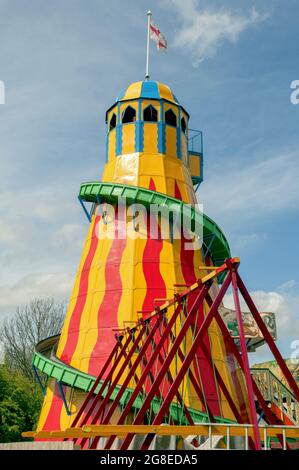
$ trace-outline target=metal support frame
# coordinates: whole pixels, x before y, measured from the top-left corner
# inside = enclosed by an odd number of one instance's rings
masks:
[[[220,266],[184,291],[155,309],[146,320],[140,320],[134,328],[126,329],[118,340],[99,376],[73,423],[72,427],[81,428],[87,423],[96,406],[97,410],[89,425],[95,425],[99,422],[105,425],[109,424],[114,413],[124,395],[131,380],[135,379],[136,385],[121,413],[117,425],[123,426],[140,393],[145,397],[132,424],[140,427],[157,396],[160,401],[160,408],[156,410],[152,422],[152,426],[161,425],[165,416],[169,414],[170,407],[175,397],[183,412],[186,420],[192,426],[193,420],[180,392],[181,383],[187,377],[208,415],[210,423],[216,421],[204,396],[204,389],[197,380],[191,368],[200,347],[210,367],[214,368],[215,382],[225,397],[238,423],[250,425],[248,414],[239,411],[217,368],[213,361],[211,353],[207,348],[204,341],[212,321],[216,321],[225,342],[237,361],[244,375],[247,393],[252,433],[248,438],[248,446],[261,451],[261,438],[255,405],[255,396],[261,408],[264,418],[272,425],[277,425],[280,421],[268,406],[250,373],[245,336],[239,300],[239,291],[246,302],[257,324],[298,400],[299,390],[241,279],[238,273],[239,259],[227,259],[225,265]],[[219,307],[230,284],[232,286],[239,331],[241,354],[238,349],[219,313]],[[204,303],[209,306],[209,310],[200,324],[196,326],[191,345],[185,355],[180,346],[195,325],[194,321],[197,313]],[[210,297],[209,290],[213,280],[224,273],[225,279],[215,298]],[[128,449],[135,434],[131,431],[124,438],[120,449]],[[170,371],[175,356],[179,357],[180,367],[175,378]],[[141,449],[148,449],[155,435],[151,432],[144,439]],[[116,434],[108,436],[105,449],[110,449],[116,437]],[[174,334],[173,328],[183,310],[179,332]],[[90,447],[96,448],[100,438],[98,434],[93,440]],[[184,311],[188,297],[192,302],[188,312]],[[276,434],[283,446],[288,446],[281,434]],[[120,388],[111,403],[112,394],[120,383]],[[82,447],[86,444],[88,437],[79,440]],[[106,378],[99,387],[99,381],[105,374]],[[169,316],[168,311],[171,306],[175,309]],[[167,390],[163,393],[165,381],[167,380]],[[157,365],[156,375],[152,372]]]
[[[117,368],[120,358],[123,357],[126,349],[129,345],[131,340],[130,336],[128,336],[117,357],[109,371],[98,392],[87,412],[84,416],[82,422],[79,422],[81,426],[87,423],[88,420],[95,408],[98,402],[102,399],[102,395],[104,391],[107,386],[109,387],[109,383],[110,383],[113,376],[113,374]],[[102,376],[106,371],[103,367],[101,372]],[[82,414],[84,410],[81,406],[82,411],[81,414]],[[110,395],[111,397],[111,392]]]
[[[265,340],[267,343],[284,376],[295,396],[299,402],[299,389],[297,384],[291,373],[288,368],[275,343],[267,328],[260,315],[251,297],[238,273],[236,273],[237,279],[238,287],[252,315],[263,335]]]
[[[242,357],[229,332],[223,320],[218,311],[215,318],[219,326],[223,336],[225,342],[228,344],[232,351],[234,356],[242,370],[244,373],[244,368],[243,364]],[[277,418],[269,408],[262,395],[254,380],[251,375],[251,377],[254,394],[257,400],[262,408],[263,412],[269,423],[274,425],[277,424]],[[280,439],[281,441],[280,436],[276,436]]]
[[[100,196],[96,195],[96,202],[92,202],[91,207],[90,211],[89,211],[84,203],[84,200],[79,194],[78,199],[82,208],[90,224],[92,220],[92,216],[94,215],[96,207],[100,205],[101,202],[99,197]],[[104,219],[104,216],[103,219],[104,223],[106,223]]]
[[[261,450],[261,444],[259,434],[257,416],[255,406],[254,396],[252,384],[252,380],[250,372],[250,369],[247,351],[245,335],[240,304],[238,293],[238,287],[235,269],[236,268],[232,267],[232,288],[238,326],[240,342],[244,372],[246,384],[248,395],[251,418],[253,424],[255,447],[257,450]]]
[[[83,210],[89,222],[90,224],[91,222],[91,214],[87,209],[84,203],[82,198],[79,196],[78,195],[78,199],[82,208],[83,208]]]
[[[258,425],[260,423],[264,416],[264,412],[263,409],[258,419]]]
[[[58,388],[59,392],[65,408],[66,412],[68,416],[71,416],[71,412],[68,406],[62,384],[59,380],[56,381]]]
[[[38,383],[41,388],[42,392],[45,397],[46,394],[46,390],[39,375],[37,371],[37,368],[33,365],[32,364],[32,368],[34,372],[35,377]]]
[[[124,336],[119,336],[115,335],[116,339],[116,343],[99,374],[92,387],[80,408],[78,412],[71,425],[71,427],[77,426],[82,415],[89,403],[93,397],[104,374],[110,366],[114,357],[115,362],[122,340]]]
[[[195,189],[194,190],[196,194],[202,182],[202,180],[196,184]]]
[[[205,236],[203,240],[206,247],[206,249],[205,251],[203,247],[203,258],[205,259],[208,254],[209,253],[211,249],[216,236],[214,235],[216,234],[211,234],[207,236]],[[210,238],[209,244],[207,246],[206,240],[208,240]]]
[[[142,347],[139,352],[138,356],[134,363],[134,366],[130,368],[122,385],[113,402],[105,416],[102,422],[105,424],[109,423],[109,421],[119,403],[121,397],[125,391],[131,379],[144,355],[150,343],[157,331],[160,323],[160,319],[158,316],[154,325],[146,339]],[[138,387],[138,392],[136,395],[136,397],[141,390],[143,385],[143,383],[137,382],[135,392]],[[100,410],[99,410],[92,421],[96,423],[98,418],[100,414]],[[91,448],[96,448],[97,442],[97,438],[93,443]],[[145,330],[145,328],[144,328],[139,338],[139,341]],[[115,385],[117,384],[118,376],[114,381]]]
[[[189,368],[204,335],[207,331],[216,312],[221,303],[230,283],[230,274],[226,279],[217,295],[211,308],[200,327],[197,333],[181,367],[176,377],[174,382],[170,388],[159,411],[152,424],[161,424],[163,418],[169,407],[171,402],[174,397],[175,391],[180,385],[186,373]],[[210,286],[206,286],[200,293],[193,306],[194,310],[196,311],[205,298]],[[153,437],[147,436],[142,446],[142,449],[147,449],[151,442]],[[132,438],[128,435],[122,444],[121,449],[126,449]],[[190,319],[190,312],[182,329],[174,342],[179,341],[180,333],[184,332],[184,327],[188,322]],[[159,373],[157,378],[164,373],[163,368]],[[141,424],[141,422],[137,422],[137,417],[134,424]],[[146,400],[149,400],[149,394],[145,401],[144,408],[146,404]],[[169,356],[167,358],[169,362]]]

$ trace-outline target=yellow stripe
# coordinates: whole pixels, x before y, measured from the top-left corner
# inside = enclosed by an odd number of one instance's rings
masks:
[[[55,385],[55,381],[54,379],[50,379],[48,383],[46,395],[44,399],[44,400],[40,414],[38,423],[37,427],[37,431],[38,431],[42,430],[44,426],[50,410],[51,408],[52,403],[54,395]]]
[[[140,97],[141,93],[142,82],[140,81],[141,82],[136,82],[131,84],[127,89],[125,94],[122,99],[123,100],[127,100],[136,98]]]
[[[177,129],[174,127],[170,126],[166,126],[165,130],[166,142],[166,156],[176,158],[177,156],[177,152],[176,137]]]
[[[91,314],[93,306],[93,298],[97,280],[97,276],[102,257],[103,244],[102,240],[98,240],[96,250],[91,264],[90,269],[88,276],[88,290],[85,303],[83,310],[81,314],[80,323],[79,334],[77,344],[71,361],[71,365],[76,368],[80,368],[81,364],[82,354],[85,358],[86,354],[84,350],[84,346],[87,333],[90,327],[89,318]],[[96,233],[100,233],[102,231],[104,224],[102,218],[96,222],[98,225],[96,229]],[[95,217],[92,224],[93,226],[95,222]]]
[[[59,358],[63,351],[67,341],[69,324],[71,319],[74,308],[75,307],[79,289],[81,272],[83,267],[90,248],[92,237],[93,224],[90,224],[82,255],[81,259],[76,276],[74,285],[70,299],[69,304],[66,315],[59,342],[57,351],[57,355]]]
[[[131,124],[124,124],[122,127],[122,154],[130,154],[134,153],[135,149],[135,124],[133,123]]]
[[[100,250],[97,254],[97,261],[95,266],[91,273],[91,282],[94,287],[90,301],[88,323],[86,333],[82,339],[80,337],[80,343],[82,340],[82,346],[81,348],[82,352],[80,368],[83,372],[88,372],[89,368],[90,358],[95,345],[96,345],[98,338],[98,311],[104,297],[106,288],[105,277],[105,268],[107,260],[113,240],[112,237],[101,240],[99,243],[101,246]],[[101,233],[107,230],[112,236],[111,229],[111,224],[104,225],[102,221],[100,223],[99,229]]]
[[[168,100],[172,102],[175,102],[173,95],[170,89],[167,85],[160,83],[158,83],[158,87],[161,99],[162,98]]]

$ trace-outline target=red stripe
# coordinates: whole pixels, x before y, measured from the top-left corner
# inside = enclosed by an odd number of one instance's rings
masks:
[[[164,44],[159,40],[158,45],[159,48],[165,48],[166,50],[166,45]]]
[[[60,418],[63,405],[63,402],[60,396],[58,387],[56,382],[55,382],[53,395],[52,400],[48,414],[46,420],[42,429],[42,431],[45,431],[60,430]],[[38,439],[39,441],[48,440],[50,440],[48,438],[46,439]],[[55,440],[60,441],[64,439],[59,439],[55,438]]]
[[[199,348],[196,355],[203,385],[204,393],[208,404],[213,414],[220,415],[220,408],[218,400],[217,390],[213,370],[201,348]],[[182,272],[185,283],[189,285],[196,281],[196,274],[194,268],[194,250],[186,250],[185,246],[188,242],[182,230],[181,239],[180,259]],[[197,330],[204,320],[204,309],[202,305],[198,312],[197,321]],[[207,350],[211,355],[210,344],[208,334],[206,334],[204,338],[204,343]],[[176,181],[175,182],[175,198],[182,200],[182,196]],[[191,306],[195,299],[196,293],[188,295],[188,305]],[[194,369],[199,381],[199,372],[197,366]]]
[[[154,307],[154,300],[157,298],[165,298],[166,294],[166,286],[160,271],[160,256],[163,246],[163,241],[161,237],[161,230],[159,226],[157,228],[157,221],[155,216],[150,215],[147,219],[147,241],[144,249],[142,263],[147,289],[146,292],[142,307],[142,311],[152,311]],[[156,188],[153,179],[151,178],[149,186],[149,190],[156,191]],[[154,233],[158,233],[158,238],[154,239],[150,237],[150,226],[154,231]]]
[[[120,268],[123,252],[127,242],[126,238],[121,239],[120,235],[125,226],[119,219],[119,212],[117,207],[115,213],[115,232],[114,239],[112,243],[106,263],[105,270],[105,293],[98,311],[98,334],[97,341],[94,347],[90,358],[89,367],[89,373],[97,376],[115,343],[114,333],[111,329],[118,328],[124,325],[118,325],[118,309],[122,294],[122,283],[120,273]]]
[[[147,219],[147,241],[144,249],[142,261],[143,272],[146,283],[146,292],[142,307],[143,315],[144,318],[148,316],[148,312],[153,311],[156,298],[163,299],[166,297],[166,286],[160,270],[160,257],[163,246],[163,241],[161,235],[161,230],[157,222],[155,215],[150,215]],[[151,370],[154,377],[155,377],[161,366],[157,358]],[[156,191],[155,183],[151,177],[149,186],[149,190]],[[156,345],[160,338],[160,334],[158,330],[152,342]],[[157,238],[151,238],[151,234],[150,229],[152,228],[153,232],[158,234]],[[150,383],[148,380],[145,386],[147,391],[150,387]],[[166,342],[164,348],[166,353],[168,347]],[[166,392],[168,387],[164,387],[164,395]],[[163,382],[161,388],[163,388]]]
[[[150,26],[151,31],[159,37],[160,33],[160,30],[157,28],[151,23]]]
[[[92,233],[92,238],[88,254],[86,258],[81,272],[79,289],[75,307],[72,314],[68,329],[67,340],[63,351],[60,357],[61,360],[69,364],[71,361],[77,345],[80,329],[81,316],[85,305],[89,286],[89,275],[90,269],[96,250],[98,243],[98,238],[95,232],[100,216],[96,216],[94,222]]]

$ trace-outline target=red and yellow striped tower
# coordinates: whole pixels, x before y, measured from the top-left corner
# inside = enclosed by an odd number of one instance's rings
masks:
[[[113,203],[112,192],[118,192],[121,196],[130,194],[136,204],[154,202],[157,195],[178,204],[181,209],[187,204],[194,206],[197,202],[194,187],[202,182],[202,134],[189,129],[189,115],[167,85],[150,80],[131,84],[108,110],[106,115],[107,129],[106,161],[102,181],[82,185],[79,198],[83,204],[97,187],[97,199],[90,216],[91,221],[61,334],[58,343],[56,354],[50,358],[55,364],[52,369],[45,365],[43,371],[49,375],[46,394],[37,430],[65,429],[71,424],[92,382],[103,366],[115,344],[115,331],[133,325],[142,315],[145,319],[156,305],[170,298],[209,272],[206,267],[221,264],[230,254],[227,241],[218,226],[205,215],[203,221],[203,245],[187,246],[185,234],[180,237],[163,237],[160,219],[151,214],[146,220],[139,217],[138,228],[129,217],[124,223],[122,211],[127,210],[119,206],[115,210],[115,220],[111,221],[104,206],[109,201]],[[200,366],[201,375],[198,379],[211,412],[221,418],[234,419],[226,398],[221,391],[215,378],[215,364],[244,422],[248,421],[247,397],[242,379],[229,348],[224,342],[217,326],[213,319],[204,343],[212,358],[211,364],[199,348],[196,359]],[[186,405],[199,412],[204,408],[191,387],[182,392]],[[201,307],[196,322],[201,323],[205,315],[205,308]],[[191,335],[184,344],[187,351],[193,340]],[[149,236],[153,227],[157,233],[155,237]],[[216,283],[213,288],[215,296],[219,288]],[[188,299],[192,304],[192,294]],[[132,380],[130,387],[135,388]]]

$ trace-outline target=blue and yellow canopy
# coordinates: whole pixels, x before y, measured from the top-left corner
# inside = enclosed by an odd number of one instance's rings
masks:
[[[141,98],[148,99],[163,99],[173,103],[179,105],[179,101],[168,86],[162,83],[155,81],[139,81],[131,84],[121,93],[117,96],[116,102],[129,100]]]

